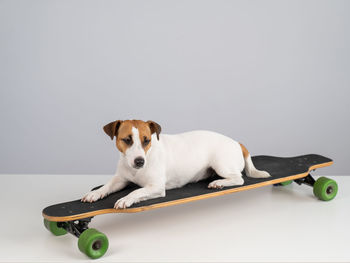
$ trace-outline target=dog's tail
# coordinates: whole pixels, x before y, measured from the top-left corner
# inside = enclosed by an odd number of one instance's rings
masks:
[[[267,172],[256,169],[252,161],[250,154],[243,144],[240,144],[245,162],[245,172],[248,177],[257,178],[266,178],[270,177],[270,174]]]

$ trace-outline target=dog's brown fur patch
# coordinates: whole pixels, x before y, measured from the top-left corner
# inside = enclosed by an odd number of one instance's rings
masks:
[[[132,123],[129,121],[122,121],[122,122],[119,127],[117,139],[116,137],[116,145],[119,151],[123,153],[125,153],[125,151],[132,145],[128,145],[121,139],[127,138],[130,136],[132,136]]]
[[[146,122],[139,120],[127,120],[122,122],[120,126],[118,131],[118,135],[116,141],[116,145],[119,151],[123,153],[132,145],[127,145],[122,139],[132,136],[132,128],[134,127],[138,129],[139,133],[139,137],[146,154],[149,149],[151,145],[151,130],[149,126]],[[146,139],[150,141],[148,145],[144,145],[145,138]]]
[[[239,143],[242,149],[242,152],[245,160],[249,155],[249,153],[245,146],[243,144]]]

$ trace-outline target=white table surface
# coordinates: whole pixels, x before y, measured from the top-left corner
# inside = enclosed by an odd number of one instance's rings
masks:
[[[350,176],[330,176],[338,182],[339,190],[337,197],[329,202],[318,201],[313,195],[311,187],[294,184],[284,187],[276,187],[268,186],[256,189],[209,199],[133,214],[108,214],[95,217],[89,226],[106,234],[110,241],[109,251],[97,262],[256,262],[350,262]],[[0,193],[1,211],[0,262],[54,262],[91,261],[78,250],[76,237],[69,234],[58,237],[53,236],[43,226],[41,211],[46,206],[79,198],[91,187],[104,183],[112,176],[100,175],[0,175],[2,189]]]

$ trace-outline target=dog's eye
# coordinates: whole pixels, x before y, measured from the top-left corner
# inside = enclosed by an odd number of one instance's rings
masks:
[[[125,144],[130,145],[132,144],[132,139],[129,137],[125,138],[122,139],[122,140]]]
[[[150,140],[146,137],[144,137],[143,146],[147,146],[150,142]]]

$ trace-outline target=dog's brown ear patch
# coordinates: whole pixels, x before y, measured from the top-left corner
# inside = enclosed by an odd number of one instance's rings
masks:
[[[119,127],[122,122],[121,120],[117,120],[113,122],[111,122],[103,127],[103,131],[104,130],[106,134],[110,136],[110,137],[112,141],[115,135],[117,137]]]
[[[147,121],[148,126],[149,125],[151,132],[151,134],[156,133],[157,137],[158,141],[159,139],[159,135],[161,131],[161,126],[157,123],[153,121]]]

